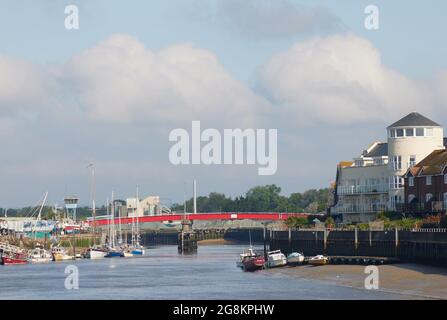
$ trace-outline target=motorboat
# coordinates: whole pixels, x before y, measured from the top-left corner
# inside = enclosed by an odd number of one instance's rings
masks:
[[[243,268],[243,262],[245,258],[251,257],[255,257],[257,256],[255,252],[251,246],[249,249],[243,251],[239,256],[238,262],[237,260],[236,263],[237,267]]]
[[[98,247],[92,247],[88,249],[85,255],[86,258],[89,259],[101,259],[105,257],[107,253],[107,249],[106,248]]]
[[[68,254],[67,253],[65,248],[64,247],[56,246],[58,247],[53,247],[52,250],[53,261],[61,261],[74,260],[75,258],[75,257]]]
[[[292,265],[301,265],[304,261],[304,255],[301,253],[295,252],[291,252],[287,257],[287,264]]]
[[[244,271],[254,271],[259,270],[264,268],[265,264],[265,258],[261,255],[257,255],[255,256],[250,256],[245,258],[242,263]]]
[[[329,263],[329,259],[326,257],[322,255],[318,255],[309,259],[308,264],[316,266],[325,265]]]
[[[267,257],[268,255],[267,265],[269,268],[278,267],[284,266],[287,265],[287,259],[285,255],[279,250],[274,250],[276,251],[272,251],[268,252]]]
[[[30,262],[35,263],[47,263],[53,260],[53,257],[51,253],[43,248],[39,247],[35,247],[37,248],[32,249],[28,254]]]

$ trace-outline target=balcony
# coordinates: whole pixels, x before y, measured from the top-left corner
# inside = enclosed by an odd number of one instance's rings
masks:
[[[387,184],[382,184],[380,185],[358,185],[342,186],[338,186],[337,189],[337,193],[340,195],[349,195],[366,194],[387,193],[389,190],[389,185]]]
[[[348,204],[344,205],[336,206],[333,211],[334,214],[341,213],[377,213],[379,212],[388,210],[388,208],[387,204],[379,203],[380,204],[360,205],[350,205]]]

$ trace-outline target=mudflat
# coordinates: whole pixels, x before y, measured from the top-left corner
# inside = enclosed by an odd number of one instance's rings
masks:
[[[447,268],[405,263],[400,264],[378,266],[379,274],[379,291],[390,292],[404,295],[409,299],[447,299]],[[295,267],[288,267],[266,270],[267,272],[278,273],[289,276],[322,281],[332,283],[337,285],[365,289],[365,280],[369,273],[365,273],[365,266],[357,265],[334,265],[316,266],[304,265]]]

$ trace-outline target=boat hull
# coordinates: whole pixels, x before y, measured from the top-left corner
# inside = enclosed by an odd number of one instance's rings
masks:
[[[247,258],[243,263],[242,262],[244,271],[254,271],[263,269],[265,264],[265,259],[262,257],[255,257],[253,258]]]
[[[135,249],[130,252],[134,255],[144,255],[144,249]]]
[[[107,252],[98,250],[89,250],[86,255],[87,258],[90,259],[102,259],[106,256]]]
[[[277,260],[269,260],[268,263],[268,267],[271,268],[281,267],[287,265],[287,260],[285,259],[279,259]]]
[[[54,254],[53,257],[53,261],[60,262],[58,261],[63,261],[74,260],[74,257],[72,256],[61,254]]]
[[[107,258],[122,257],[124,257],[124,253],[120,252],[109,252],[104,256]]]
[[[23,265],[28,263],[28,260],[24,258],[16,258],[12,257],[2,256],[1,260],[1,264],[4,265]]]
[[[326,259],[318,259],[313,260],[309,260],[308,264],[315,266],[320,266],[328,264],[328,260]]]

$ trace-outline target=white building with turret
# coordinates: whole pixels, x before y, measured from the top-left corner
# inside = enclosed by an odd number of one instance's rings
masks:
[[[414,111],[398,121],[387,127],[387,142],[374,142],[359,156],[350,161],[340,162],[337,167],[337,174],[334,193],[334,202],[330,210],[336,221],[351,222],[364,222],[374,220],[380,211],[395,211],[398,205],[404,202],[404,181],[403,176],[409,167],[413,166],[435,150],[444,148],[444,138],[443,129],[440,125]]]

